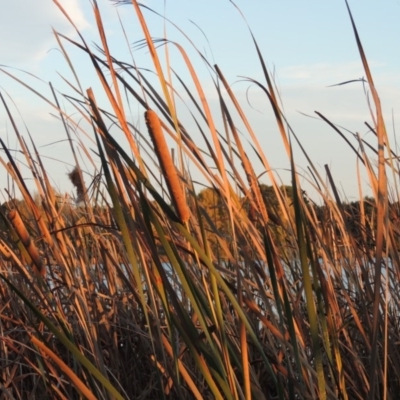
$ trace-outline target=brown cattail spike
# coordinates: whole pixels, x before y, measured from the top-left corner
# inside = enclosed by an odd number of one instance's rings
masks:
[[[181,222],[185,223],[189,220],[190,212],[185,200],[184,192],[183,192],[178,174],[169,151],[162,129],[160,121],[156,113],[152,110],[145,111],[145,118],[149,133],[153,142],[154,148],[162,169],[170,194],[173,203],[180,218]]]
[[[36,270],[40,275],[44,276],[46,272],[46,268],[42,261],[37,248],[31,238],[17,210],[11,210],[8,215],[8,217],[16,232],[19,238],[26,250],[30,257],[32,262],[36,268]]]
[[[77,193],[77,196],[76,203],[78,203],[84,200],[84,184],[81,177],[78,167],[75,167],[68,175],[69,179],[76,189]]]

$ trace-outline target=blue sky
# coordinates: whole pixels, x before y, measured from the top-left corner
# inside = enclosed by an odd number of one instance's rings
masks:
[[[362,78],[364,74],[344,1],[338,0],[239,0],[235,3],[242,11],[256,38],[268,67],[275,72],[286,116],[309,154],[322,173],[324,164],[328,164],[337,183],[350,199],[357,196],[356,158],[340,137],[323,122],[305,117],[302,113],[313,115],[315,109],[336,123],[375,143],[363,122],[371,120],[362,85],[358,83],[336,87],[327,87],[348,80]],[[245,76],[263,81],[262,71],[246,25],[237,9],[228,0],[168,0],[164,1],[146,0],[145,4],[166,15],[188,34],[198,48],[205,52],[211,61],[218,64],[242,102],[271,164],[281,175],[285,183],[289,183],[288,162],[266,98],[260,91],[239,77]],[[15,0],[2,7],[0,15],[0,64],[30,72],[63,91],[67,89],[59,74],[71,79],[71,75],[52,34],[51,27],[77,40],[73,29],[50,0],[37,0],[33,2]],[[349,2],[384,108],[389,136],[393,137],[392,112],[396,127],[400,114],[400,48],[398,44],[400,36],[400,1],[349,0]],[[0,77],[0,90],[15,103],[48,165],[55,185],[63,191],[72,191],[65,175],[73,162],[66,143],[62,125],[51,116],[51,109],[1,72]],[[115,8],[110,1],[99,0],[112,53],[121,59],[130,60],[129,52],[123,38]],[[89,0],[60,0],[87,40],[99,42]],[[204,87],[209,90],[210,99],[214,97],[212,79],[187,42],[173,27],[167,26],[168,37],[182,44],[193,58]],[[68,48],[84,87],[93,87],[96,93],[101,93],[89,61],[78,52]],[[131,44],[143,37],[131,5],[117,7]],[[0,135],[8,140],[11,148],[17,145],[4,109],[0,106]],[[161,19],[148,11],[144,11],[151,32],[154,37],[162,37],[164,26]],[[21,73],[14,73],[48,96],[49,90],[46,84]],[[138,66],[151,67],[148,54],[142,50],[134,50],[134,56]],[[178,54],[172,51],[174,67],[185,77],[189,77]],[[295,148],[296,160],[300,170],[308,165],[299,150]],[[23,134],[25,130],[16,108],[12,108]],[[209,44],[200,31],[191,21],[198,25],[207,37]],[[84,167],[93,172],[94,166],[87,163]],[[368,182],[363,186],[368,192]],[[247,98],[252,107],[246,106]],[[138,117],[133,113],[132,120]]]

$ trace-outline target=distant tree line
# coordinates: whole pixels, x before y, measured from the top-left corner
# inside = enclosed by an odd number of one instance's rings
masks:
[[[318,224],[318,232],[325,236],[325,240],[339,246],[343,244],[342,240],[344,236],[351,237],[355,244],[364,252],[374,247],[377,216],[375,199],[367,196],[361,201],[356,201],[326,204],[319,205],[315,203],[303,191],[302,196],[303,204],[308,210],[307,226],[312,235],[316,238]],[[198,197],[199,203],[211,220],[207,227],[211,235],[219,234],[223,237],[229,236],[231,228],[229,224],[229,218],[227,206],[216,189],[206,188],[199,192]],[[275,190],[272,186],[261,184],[260,187],[264,203],[268,213],[270,231],[276,240],[285,240],[287,231],[283,219],[283,212]],[[400,222],[400,206],[398,202],[389,202],[389,219],[393,224],[395,238],[398,239],[400,234],[400,225],[396,222]],[[287,213],[294,213],[293,204],[293,187],[284,185],[279,188],[284,197],[284,204]],[[246,198],[242,198],[243,211],[248,214],[250,210],[249,203]],[[215,245],[216,241],[211,238],[211,242]],[[347,232],[342,232],[344,228]]]
[[[308,198],[307,193],[302,192],[302,202],[307,210],[307,216],[306,220],[308,232],[317,240],[317,235],[323,235],[325,243],[332,243],[332,248],[343,245],[342,240],[343,236],[351,239],[363,252],[373,248],[375,243],[376,220],[377,216],[375,200],[371,197],[366,197],[361,201],[344,202],[340,204],[335,203],[318,205]],[[192,210],[198,210],[202,223],[202,228],[206,233],[206,237],[214,256],[225,258],[226,246],[232,245],[233,229],[229,215],[227,204],[219,192],[213,188],[206,188],[195,194],[195,199],[188,197]],[[280,203],[275,188],[261,183],[260,188],[262,197],[268,216],[268,226],[273,239],[279,241],[288,241],[289,235],[286,215],[294,214],[293,199],[293,186],[283,185],[278,189],[282,195]],[[36,222],[31,210],[24,200],[12,199],[0,205],[0,239],[9,241],[9,223],[7,219],[8,210],[17,209],[23,220],[29,233],[35,236]],[[70,225],[80,224],[85,213],[83,208],[59,200],[55,206],[62,220]],[[250,205],[249,199],[244,196],[237,196],[236,200],[239,205],[239,215],[235,214],[232,222],[236,222],[242,217],[247,217],[260,230],[265,221],[256,220],[251,215],[254,211]],[[400,219],[400,206],[398,202],[390,202],[389,207],[389,218],[392,223],[394,238],[398,240],[400,233],[399,223]],[[100,224],[115,225],[111,214],[107,213],[105,207],[94,206],[95,220]],[[35,201],[41,211],[41,217],[45,219],[50,227],[58,225],[50,216],[55,215],[42,208],[39,196],[36,196]],[[58,194],[59,199],[66,198]],[[238,234],[235,240],[241,240]]]

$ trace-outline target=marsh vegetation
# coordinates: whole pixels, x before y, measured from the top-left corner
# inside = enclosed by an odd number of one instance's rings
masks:
[[[360,165],[368,174],[372,196],[349,204],[339,193],[327,165],[322,172],[308,157],[313,186],[318,194],[310,199],[301,186],[292,145],[301,143],[286,121],[274,83],[255,39],[252,43],[264,80],[255,82],[262,89],[276,119],[275,132],[283,141],[292,180],[283,185],[263,150],[255,130],[218,65],[213,65],[200,50],[196,50],[212,76],[220,107],[213,110],[186,49],[168,41],[154,42],[139,4],[135,0],[125,7],[133,7],[143,32],[142,46],[146,46],[154,66],[152,79],[133,62],[114,58],[109,49],[97,3],[92,4],[102,42],[96,47],[55,32],[61,51],[69,63],[68,46],[86,54],[103,90],[102,105],[92,89],[81,89],[79,65],[69,62],[76,80],[69,82],[71,91],[68,95],[52,90],[52,97],[44,97],[58,114],[76,164],[69,177],[76,190],[77,203],[55,191],[34,142],[20,132],[7,98],[0,96],[18,141],[20,154],[30,171],[35,188],[27,187],[13,153],[1,139],[1,162],[19,196],[9,195],[1,209],[0,252],[0,398],[5,399],[287,399],[397,399],[400,388],[399,202],[397,185],[389,186],[387,174],[399,179],[398,153],[389,144],[379,100],[364,52],[349,12],[372,103],[374,120],[369,124],[375,139],[367,143],[355,133],[350,140]],[[162,58],[169,47],[177,47],[190,74],[190,83],[174,73],[172,60]],[[181,121],[176,99],[185,98],[193,120],[190,126]],[[126,117],[131,102],[139,104],[141,124],[131,125]],[[78,137],[84,134],[92,138],[94,147],[85,147]],[[61,97],[75,109],[71,114],[59,106]],[[84,169],[81,157],[86,157],[93,170]],[[321,114],[337,133],[345,134]],[[2,68],[1,73],[17,80],[12,73]],[[253,160],[262,166],[262,180]],[[246,128],[239,133],[237,123]]]

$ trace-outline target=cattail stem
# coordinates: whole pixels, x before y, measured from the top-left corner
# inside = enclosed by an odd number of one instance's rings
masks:
[[[162,129],[160,121],[156,113],[152,110],[147,110],[145,113],[145,118],[149,133],[153,142],[154,148],[162,169],[164,177],[166,181],[172,201],[182,223],[186,223],[189,219],[190,215],[189,209],[186,203],[184,193],[182,189],[180,180],[175,166],[172,160]]]

